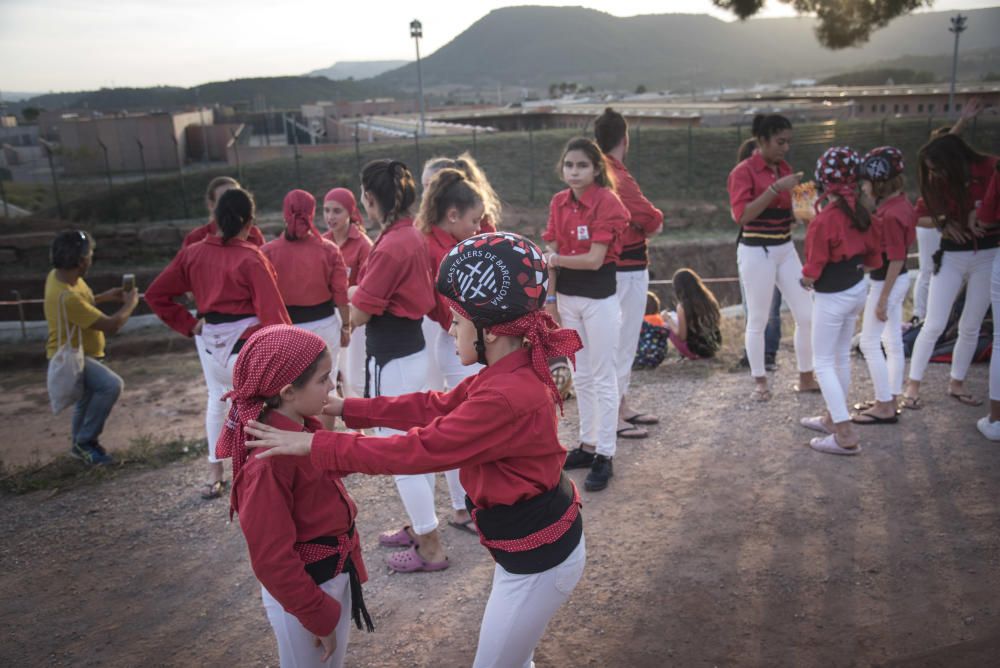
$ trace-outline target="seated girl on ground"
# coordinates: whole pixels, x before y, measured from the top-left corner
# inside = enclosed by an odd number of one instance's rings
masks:
[[[689,359],[713,358],[721,348],[722,340],[720,325],[721,314],[718,302],[714,295],[704,284],[699,275],[689,268],[683,268],[676,271],[672,279],[676,303],[676,311],[662,311],[661,316],[669,332],[669,338],[680,354]]]

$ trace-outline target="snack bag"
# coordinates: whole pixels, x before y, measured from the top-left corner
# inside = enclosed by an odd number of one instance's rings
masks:
[[[796,219],[808,222],[812,220],[815,216],[815,204],[817,200],[817,191],[815,182],[809,181],[797,185],[791,190],[793,209],[793,213]]]

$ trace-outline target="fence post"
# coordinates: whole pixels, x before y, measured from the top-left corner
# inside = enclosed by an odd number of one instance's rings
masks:
[[[138,146],[141,166],[143,172],[144,184],[145,200],[148,219],[149,221],[153,220],[150,197],[148,174],[144,157],[144,147],[141,141],[136,137],[136,142]]]
[[[472,132],[472,153],[474,159],[478,160],[477,151],[477,126],[473,125]]]
[[[3,179],[0,175],[0,197],[3,201],[4,211],[4,217],[9,219],[9,207],[6,194],[5,189],[3,185]]]
[[[297,188],[301,187],[301,181],[300,160],[298,136],[298,131],[294,119],[289,119],[288,115],[283,115],[286,124],[290,125],[293,139],[294,161],[296,181],[294,186]]]
[[[415,159],[414,170],[420,170],[421,160],[420,146],[419,139],[419,129],[414,129]]]
[[[11,291],[17,302],[17,306],[19,315],[20,325],[23,340],[27,340],[26,321],[22,296],[17,289]]]
[[[189,219],[191,217],[188,203],[186,187],[180,153],[179,145],[176,136],[172,135],[172,138],[175,145],[175,156],[177,164],[182,200],[182,206],[185,219]]]
[[[636,125],[636,138],[635,163],[636,181],[641,180],[641,166],[642,162],[641,157],[641,123]]]
[[[689,197],[693,186],[693,174],[692,170],[693,160],[693,126],[689,121],[688,128],[687,157],[687,188]]]
[[[233,148],[237,169],[237,179],[242,185],[243,181],[243,176],[238,147],[238,135],[235,130],[230,130],[233,141]]]
[[[58,180],[54,164],[52,145],[44,140],[39,140],[45,149],[52,179],[54,196],[56,200],[58,213],[60,218],[65,218],[65,215],[60,193],[58,187]]]
[[[530,127],[528,131],[529,147],[529,201],[534,204],[535,198],[535,161],[534,150],[533,131]]]
[[[111,173],[108,149],[104,142],[98,139],[98,143],[102,150],[104,157],[105,169],[108,186],[108,197],[111,205],[112,217],[115,223],[119,222],[116,203],[114,199],[113,192],[112,174]]]
[[[362,159],[360,149],[360,140],[359,136],[358,123],[355,124],[354,139],[355,151],[357,174],[360,175],[362,168]]]
[[[737,146],[741,147],[743,142],[742,137],[742,129],[741,124],[737,123],[736,126],[737,142]]]

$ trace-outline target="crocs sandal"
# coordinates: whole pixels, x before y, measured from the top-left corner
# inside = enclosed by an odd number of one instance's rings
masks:
[[[408,525],[395,532],[385,532],[379,535],[379,545],[386,547],[408,547],[416,545],[416,540],[410,535],[410,526]]]
[[[856,446],[852,448],[844,448],[839,445],[834,434],[830,434],[823,437],[812,438],[809,445],[812,449],[822,453],[846,456],[850,456],[859,454],[861,450],[860,446]]]
[[[648,431],[640,427],[631,425],[617,430],[616,435],[621,438],[632,439],[644,439],[648,437]]]
[[[470,519],[462,522],[451,520],[448,521],[448,525],[454,528],[467,533],[478,536],[479,536],[474,520]]]
[[[831,434],[830,430],[825,425],[821,416],[815,416],[811,417],[805,417],[800,419],[800,425],[811,430],[826,434]]]
[[[658,417],[652,415],[637,413],[629,418],[624,418],[624,421],[634,425],[652,425],[659,424],[660,421]]]
[[[946,394],[964,405],[973,406],[982,406],[983,401],[966,392],[956,393],[950,391]]]
[[[438,562],[429,562],[425,560],[420,556],[415,547],[411,547],[410,549],[396,553],[388,557],[386,561],[388,566],[394,571],[402,573],[417,572],[430,572],[443,570],[448,568],[451,564],[446,557],[444,561]]]
[[[202,487],[202,491],[200,495],[203,500],[212,500],[221,498],[227,487],[227,482],[222,480],[211,482],[212,483],[207,483]]]

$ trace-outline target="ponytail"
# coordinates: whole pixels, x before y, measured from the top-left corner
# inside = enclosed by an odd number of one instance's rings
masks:
[[[608,106],[604,111],[594,122],[594,133],[597,144],[604,153],[608,153],[623,141],[628,131],[627,123],[623,115]]]
[[[842,197],[839,197],[836,202],[836,206],[851,220],[851,227],[861,232],[867,232],[872,224],[871,217],[869,211],[857,201],[852,209],[851,205]]]
[[[739,163],[749,158],[757,148],[757,142],[755,138],[751,137],[743,142],[738,149],[736,158],[736,162]]]
[[[220,197],[216,205],[213,215],[221,234],[223,244],[236,237],[246,225],[251,224],[255,214],[255,203],[252,194],[241,188],[233,188],[224,192]]]
[[[387,227],[409,214],[410,209],[416,200],[416,185],[412,174],[405,164],[399,161],[384,159],[370,161],[364,166],[361,176],[362,186],[365,192],[370,193],[377,203],[383,218],[380,222],[383,227]]]
[[[416,227],[425,233],[429,233],[432,227],[440,225],[450,209],[455,208],[461,216],[471,208],[484,202],[484,198],[478,186],[470,180],[458,169],[446,168],[437,172],[429,184],[422,201],[416,220]]]

